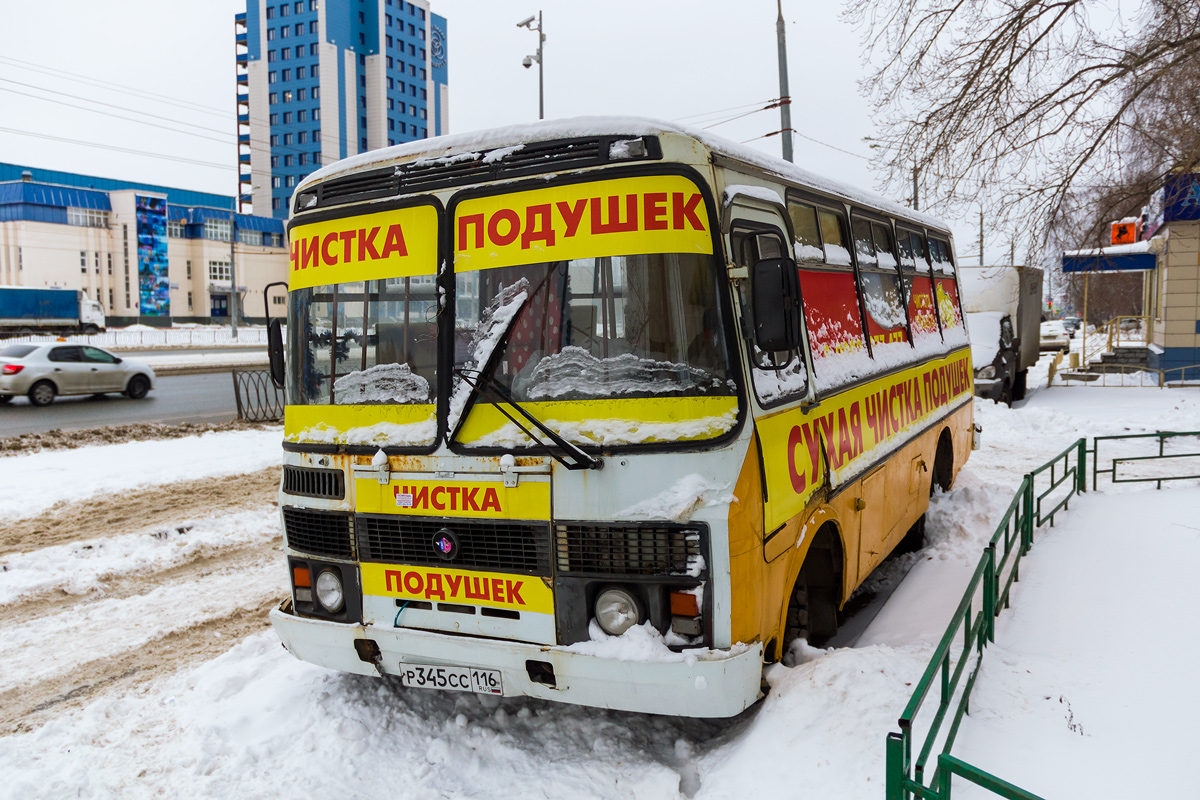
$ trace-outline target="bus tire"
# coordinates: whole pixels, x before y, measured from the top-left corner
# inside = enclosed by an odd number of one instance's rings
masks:
[[[949,491],[952,485],[954,476],[953,468],[954,464],[953,443],[950,433],[947,429],[942,431],[938,442],[932,475],[930,494],[937,490],[944,492]]]
[[[1028,369],[1018,371],[1013,387],[1012,394],[1013,400],[1024,400],[1027,393],[1027,385]]]
[[[803,638],[815,646],[820,646],[837,633],[841,580],[841,560],[839,543],[835,528],[827,524],[818,533],[811,546],[790,593],[785,619],[784,644],[785,653],[795,639]]]

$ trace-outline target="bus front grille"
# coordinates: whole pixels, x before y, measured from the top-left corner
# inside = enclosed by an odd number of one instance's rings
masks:
[[[442,567],[450,569],[478,569],[546,576],[551,575],[550,538],[549,525],[545,523],[472,519],[445,519],[388,515],[361,515],[355,517],[355,528],[360,561]],[[452,559],[443,560],[432,542],[441,529],[450,529],[458,539],[459,551]]]
[[[348,513],[284,507],[283,512],[286,544],[292,549],[310,555],[344,559],[353,558],[352,539],[350,529],[350,517]]]
[[[283,472],[283,493],[294,495],[339,500],[344,498],[345,494],[344,474],[342,470],[308,468],[285,465]]]
[[[702,544],[703,529],[699,526],[641,525],[567,523],[555,525],[555,549],[558,572],[612,575],[699,575],[703,571]]]

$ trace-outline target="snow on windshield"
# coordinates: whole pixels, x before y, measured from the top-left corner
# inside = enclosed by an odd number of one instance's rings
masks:
[[[430,401],[430,384],[425,378],[413,374],[408,364],[377,364],[365,370],[352,372],[337,379],[334,384],[334,400],[335,404],[414,403],[426,403]]]
[[[723,381],[698,368],[685,364],[640,357],[631,353],[603,358],[596,357],[582,347],[569,345],[559,352],[540,359],[523,385],[519,378],[515,390],[534,400],[550,400],[635,394],[661,394],[681,391],[691,393],[726,388],[731,392],[736,389],[732,381]]]

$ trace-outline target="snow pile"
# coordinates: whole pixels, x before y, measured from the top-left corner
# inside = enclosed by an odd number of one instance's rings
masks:
[[[716,483],[698,474],[690,474],[678,480],[671,487],[652,498],[640,502],[617,513],[614,518],[634,520],[647,519],[669,520],[679,523],[687,522],[698,508],[720,504],[727,505],[735,501],[729,485]]]
[[[280,465],[280,428],[270,428],[262,431],[215,432],[179,439],[105,445],[0,459],[0,514],[9,519],[34,515],[62,500],[78,500],[102,493],[116,493],[141,486],[208,477],[216,478]]]
[[[0,608],[30,595],[55,591],[65,594],[78,595],[102,591],[104,579],[161,570],[199,558],[211,556],[277,535],[279,528],[279,512],[273,505],[260,511],[242,512],[215,519],[181,521],[175,528],[81,541],[0,557]]]
[[[338,377],[333,386],[334,402],[339,404],[388,403],[405,404],[430,402],[430,384],[424,377],[413,374],[408,364],[384,363]]]
[[[531,373],[528,384],[521,389],[522,393],[535,400],[580,399],[596,397],[613,397],[628,394],[705,393],[723,391],[731,394],[737,389],[732,381],[722,381],[701,369],[685,364],[644,358],[628,353],[601,359],[579,346],[566,346],[559,352],[542,358]]]
[[[992,364],[999,350],[1000,342],[1000,323],[1006,312],[982,311],[980,312],[967,312],[969,326],[973,368],[978,369]]]

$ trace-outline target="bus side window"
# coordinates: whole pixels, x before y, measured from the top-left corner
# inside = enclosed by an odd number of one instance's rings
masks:
[[[866,310],[866,328],[874,345],[908,341],[908,324],[904,304],[900,300],[900,277],[895,268],[896,261],[892,240],[892,231],[885,225],[855,216],[854,221],[854,254],[858,258],[859,288],[863,296],[863,306]]]
[[[760,403],[765,406],[802,398],[807,395],[809,380],[806,364],[801,351],[789,353],[767,353],[760,351],[753,341],[747,341],[751,361],[753,386]],[[736,230],[731,234],[732,254],[737,264],[750,268],[760,260],[787,257],[787,251],[783,239],[775,232]],[[748,281],[742,281],[739,288],[741,304],[746,315],[751,305],[749,293],[751,288]]]
[[[856,217],[853,225],[855,236],[855,250],[859,263],[863,303],[867,316],[868,332],[874,346],[908,341],[906,309],[901,300],[899,279],[890,228],[880,223]]]
[[[899,250],[906,304],[914,341],[920,341],[928,337],[935,337],[940,341],[939,326],[934,307],[932,282],[924,237],[918,233],[901,229],[898,238]]]
[[[788,204],[789,215],[793,224],[796,240],[794,246],[795,256],[798,263],[822,263],[825,259],[821,244],[820,230],[816,208],[811,205],[792,202]]]
[[[949,241],[930,237],[929,243],[936,285],[937,307],[943,330],[963,329],[961,310],[955,277],[955,273]]]
[[[858,377],[867,359],[861,316],[845,231],[845,218],[841,213],[818,206],[815,210],[820,239],[815,245],[811,239],[798,241],[795,248],[799,257],[801,251],[812,258],[800,259],[800,277],[805,317],[817,386],[822,389],[834,387]],[[789,209],[798,237],[812,235],[812,228],[797,224],[797,219],[811,218],[809,209],[814,207],[790,202]]]

